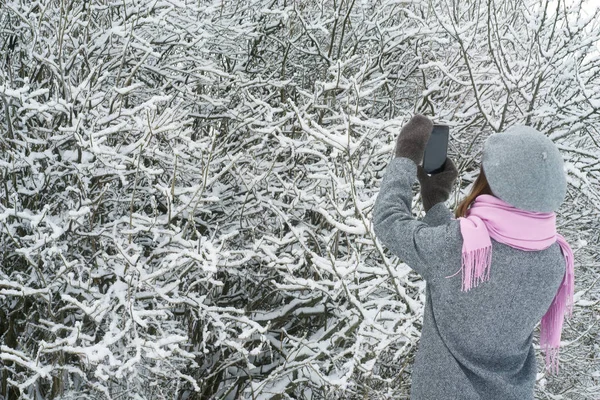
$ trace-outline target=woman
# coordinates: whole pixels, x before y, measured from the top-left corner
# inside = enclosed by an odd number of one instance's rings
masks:
[[[566,181],[561,155],[551,140],[531,127],[515,126],[505,132],[491,135],[485,142],[481,172],[468,196],[457,209],[455,220],[445,205],[457,175],[453,162],[447,158],[442,172],[429,177],[420,166],[433,125],[427,117],[416,114],[401,131],[397,140],[395,157],[387,167],[373,211],[374,233],[385,246],[426,280],[426,299],[422,334],[412,373],[411,399],[514,400],[534,399],[536,364],[533,342],[534,329],[541,320],[540,345],[546,352],[546,363],[558,365],[558,348],[565,309],[572,313],[573,279],[573,254],[563,237],[556,233],[554,212],[565,199]],[[418,176],[426,215],[422,222],[411,217],[412,185]]]

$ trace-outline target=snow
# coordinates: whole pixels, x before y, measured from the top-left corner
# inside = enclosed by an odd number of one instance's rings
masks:
[[[442,5],[414,1],[356,2],[203,2],[126,0],[102,5],[75,2],[67,9],[11,0],[7,2],[4,68],[0,69],[0,171],[0,221],[3,262],[0,271],[0,316],[1,358],[8,388],[32,400],[51,390],[65,398],[122,398],[143,399],[202,396],[218,399],[290,397],[310,399],[357,398],[359,392],[383,399],[407,397],[407,385],[396,384],[410,375],[406,366],[418,347],[426,289],[423,279],[379,243],[371,227],[372,210],[386,166],[393,154],[398,133],[413,114],[419,112],[451,125],[450,155],[462,174],[447,205],[455,207],[477,176],[484,138],[517,122],[536,126],[555,142],[565,160],[568,188],[566,203],[557,213],[558,229],[573,246],[576,258],[575,322],[566,326],[565,376],[537,375],[536,394],[556,398],[574,374],[580,380],[572,396],[597,398],[597,325],[600,304],[597,284],[600,207],[600,119],[599,19],[591,16],[596,3],[577,0],[541,24],[544,3],[528,1],[497,10],[488,27],[488,8],[458,2],[455,17]],[[415,185],[414,215],[424,215],[419,192]]]

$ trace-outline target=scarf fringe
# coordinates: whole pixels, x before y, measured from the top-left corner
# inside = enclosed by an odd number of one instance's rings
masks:
[[[545,347],[544,350],[546,354],[545,357],[545,367],[547,371],[551,374],[558,375],[559,371],[559,355],[560,347]]]
[[[462,272],[463,282],[462,291],[465,292],[485,281],[489,281],[490,277],[491,257],[491,252],[492,248],[491,245],[478,249],[462,253]]]
[[[567,259],[567,267],[565,275],[557,293],[550,307],[541,320],[540,339],[540,347],[545,350],[546,355],[545,360],[546,368],[549,372],[553,372],[557,375],[559,371],[559,355],[560,341],[564,319],[565,317],[572,318],[573,305],[574,277],[572,271],[572,252],[564,247],[564,240],[561,236],[559,242]]]
[[[545,359],[546,369],[550,372],[558,374],[560,339],[563,322],[564,307],[565,305],[562,296],[556,296],[547,312],[543,317],[541,321],[540,336],[540,347],[545,351],[546,355]],[[562,290],[563,285],[561,285]]]
[[[565,304],[563,296],[560,295],[564,288],[564,284],[561,284],[558,293],[553,300],[548,310],[541,320],[540,343],[550,346],[555,346],[560,343],[560,334],[563,323],[563,319]],[[557,329],[550,329],[554,327]]]

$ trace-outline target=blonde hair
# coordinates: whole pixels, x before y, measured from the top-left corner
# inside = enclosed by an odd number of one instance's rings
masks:
[[[493,195],[482,166],[480,166],[480,172],[471,189],[470,193],[460,202],[455,211],[456,218],[465,217],[468,209],[473,201],[480,195],[484,194]]]

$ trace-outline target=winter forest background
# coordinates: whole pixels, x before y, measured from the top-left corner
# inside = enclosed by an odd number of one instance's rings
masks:
[[[370,214],[399,129],[417,111],[451,125],[450,154],[461,173],[449,205],[454,208],[478,173],[483,139],[516,123],[530,124],[549,135],[561,150],[568,174],[568,196],[558,215],[558,227],[576,251],[574,319],[564,321],[559,376],[546,375],[536,327],[537,399],[600,399],[600,12],[579,1],[551,0],[251,0],[229,1],[128,0],[112,1],[4,0],[0,2],[0,258],[0,399],[408,399],[411,369],[420,334],[426,282],[374,240]],[[417,191],[414,210],[424,216]]]

